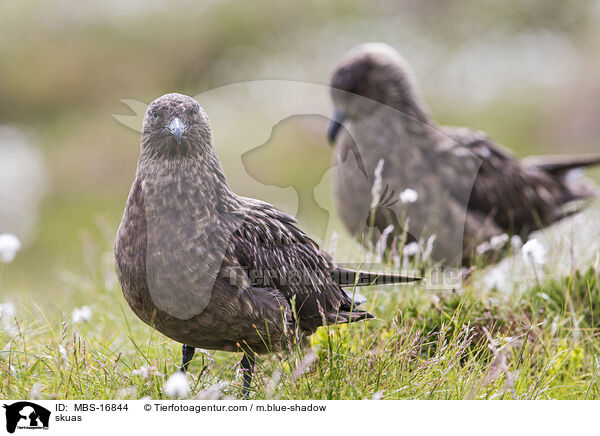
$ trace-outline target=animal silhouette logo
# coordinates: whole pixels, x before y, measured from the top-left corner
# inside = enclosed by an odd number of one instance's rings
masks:
[[[22,401],[8,405],[4,405],[6,417],[6,428],[8,433],[14,433],[17,428],[22,429],[48,429],[50,416],[51,412],[45,408],[32,402]]]

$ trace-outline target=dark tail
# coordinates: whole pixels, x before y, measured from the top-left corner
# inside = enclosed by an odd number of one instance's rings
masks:
[[[597,189],[593,182],[579,174],[575,174],[574,177],[569,177],[574,174],[572,172],[589,166],[600,165],[600,155],[589,155],[585,156],[535,156],[524,159],[523,164],[543,171],[560,181],[565,186],[565,191],[563,196],[559,202],[563,205],[569,205],[556,211],[556,221],[580,212],[586,206],[577,204],[575,205],[570,204],[575,201],[592,199],[598,195]]]
[[[572,170],[596,165],[600,165],[600,155],[576,156],[558,156],[534,156],[523,159],[523,163],[528,166],[533,166],[559,177]]]
[[[331,275],[335,282],[343,287],[354,286],[363,286],[389,284],[404,283],[408,283],[422,281],[423,279],[419,277],[415,277],[399,275],[368,272],[359,272],[352,270],[339,267],[331,272]]]

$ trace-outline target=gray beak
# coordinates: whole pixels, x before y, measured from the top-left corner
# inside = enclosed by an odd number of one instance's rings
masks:
[[[178,144],[180,144],[183,135],[186,130],[187,126],[184,124],[180,118],[176,116],[172,119],[170,123],[167,127],[167,129],[175,138]]]
[[[335,110],[329,125],[327,133],[327,138],[330,144],[330,145],[334,145],[336,137],[340,129],[345,118],[345,114],[337,110]]]

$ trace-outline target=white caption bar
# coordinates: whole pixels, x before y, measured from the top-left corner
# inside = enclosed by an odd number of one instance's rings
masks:
[[[505,435],[509,432],[519,434],[576,434],[594,428],[599,403],[587,401],[574,402],[556,401],[525,402],[503,401],[466,401],[462,402],[424,401],[164,401],[149,400],[129,401],[0,401],[3,406],[2,428],[17,435],[39,434],[31,430],[44,429],[43,435],[106,435],[108,431],[118,432],[135,431],[134,435],[180,435],[215,434],[259,435],[332,434],[331,432],[357,434],[385,434],[416,435],[427,434],[454,435]]]

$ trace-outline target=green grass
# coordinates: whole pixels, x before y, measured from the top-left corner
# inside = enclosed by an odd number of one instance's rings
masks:
[[[366,306],[379,317],[372,321],[320,329],[302,346],[259,358],[251,395],[253,399],[551,399],[600,399],[597,332],[600,325],[600,277],[598,271],[591,269],[584,273],[574,273],[564,280],[542,282],[520,296],[507,297],[496,292],[481,293],[474,284],[465,283],[463,288],[450,291],[430,291],[418,286],[378,287],[362,291],[370,300]],[[135,318],[123,299],[111,266],[110,244],[96,245],[91,241],[83,256],[87,267],[83,276],[71,274],[66,279],[67,298],[43,306],[31,299],[17,303],[13,336],[3,330],[0,334],[0,398],[84,399],[166,398],[162,388],[166,378],[177,370],[180,359],[180,345],[159,334]],[[240,354],[220,352],[197,352],[190,368],[191,398],[240,398],[241,380],[237,370]],[[70,315],[73,307],[88,304],[94,310],[91,322],[73,325]],[[156,370],[148,377],[134,374],[134,370],[150,365]]]

